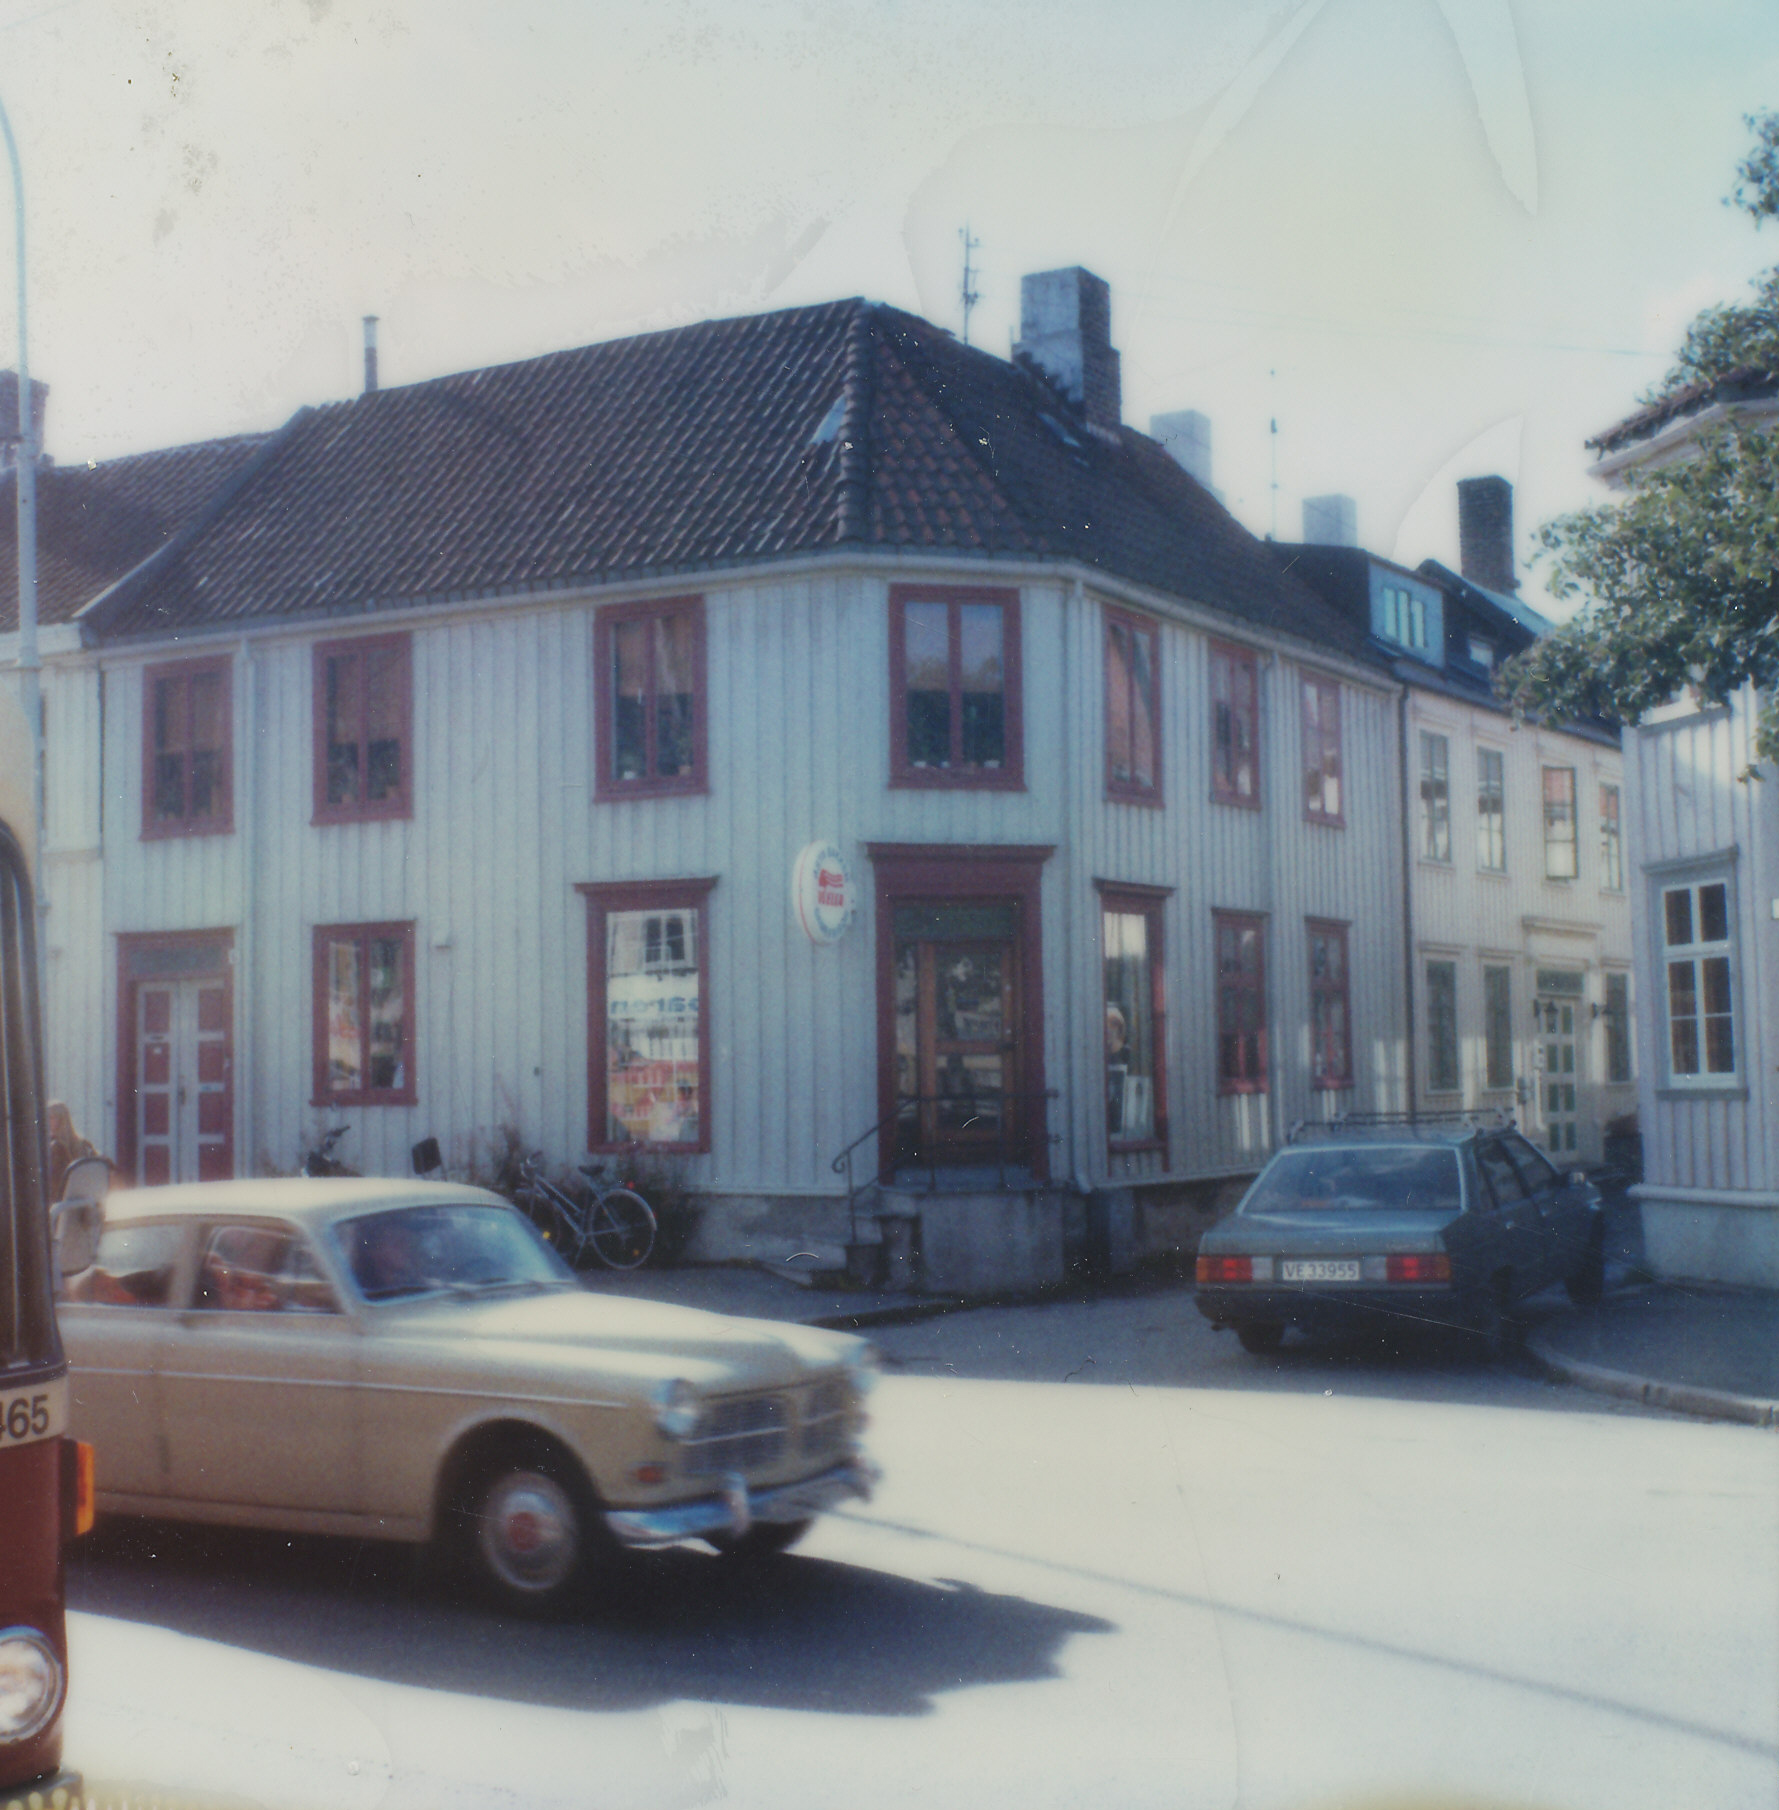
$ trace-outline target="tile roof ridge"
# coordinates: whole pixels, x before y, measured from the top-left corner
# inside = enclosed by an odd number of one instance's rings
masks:
[[[253,456],[223,482],[211,498],[158,547],[75,612],[72,619],[78,626],[83,645],[91,645],[103,636],[111,618],[115,616],[137,584],[154,574],[213,524],[288,445],[301,424],[318,412],[305,404],[274,432],[265,436]]]
[[[870,433],[876,398],[876,365],[878,342],[877,305],[862,299],[854,299],[845,343],[843,388],[844,410],[840,433],[840,474],[836,504],[836,540],[843,543],[863,543],[868,535],[871,478]]]
[[[119,454],[100,460],[77,459],[42,467],[39,475],[62,476],[111,471],[126,465],[174,459],[180,456],[242,448],[262,444],[281,430],[275,428],[248,431],[231,435],[219,435],[195,441]]]

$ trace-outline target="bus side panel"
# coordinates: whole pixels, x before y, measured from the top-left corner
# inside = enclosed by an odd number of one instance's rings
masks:
[[[0,1628],[29,1626],[48,1638],[66,1672],[66,1638],[63,1603],[62,1439],[50,1436],[27,1444],[0,1446]],[[0,1743],[0,1792],[57,1769],[61,1753],[61,1716],[59,1712],[37,1736],[23,1742]]]

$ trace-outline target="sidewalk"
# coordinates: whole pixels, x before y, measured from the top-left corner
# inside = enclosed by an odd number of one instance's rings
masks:
[[[616,1272],[593,1268],[581,1272],[580,1280],[590,1292],[623,1295],[744,1317],[790,1321],[844,1330],[930,1318],[972,1304],[955,1297],[924,1296],[878,1289],[844,1289],[806,1285],[793,1264],[775,1267],[736,1263]]]
[[[1562,1310],[1539,1324],[1527,1343],[1529,1352],[1555,1376],[1587,1388],[1685,1412],[1779,1428],[1779,1292],[1660,1281],[1610,1295],[1595,1308]]]

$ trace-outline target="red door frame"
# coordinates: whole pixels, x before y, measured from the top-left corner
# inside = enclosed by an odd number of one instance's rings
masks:
[[[217,930],[119,934],[118,941],[118,1076],[116,1146],[119,1167],[124,1176],[136,1179],[138,1168],[137,991],[140,985],[173,980],[221,978],[224,984],[224,1008],[228,1026],[226,1074],[223,1095],[223,1162],[231,1177],[235,1172],[233,1070],[234,1040],[233,988],[234,934],[229,928]],[[160,974],[133,973],[134,958],[153,949],[198,949],[216,947],[221,959]]]
[[[866,843],[875,879],[879,1124],[886,1127],[896,1110],[895,1037],[894,907],[899,901],[992,901],[1016,906],[1019,938],[1019,1007],[1018,1070],[1027,1099],[1019,1103],[1029,1166],[1037,1180],[1048,1180],[1048,1135],[1043,1026],[1041,883],[1043,867],[1055,845],[971,845]]]

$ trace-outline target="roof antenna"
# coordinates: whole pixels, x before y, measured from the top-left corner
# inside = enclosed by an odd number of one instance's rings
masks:
[[[969,225],[959,230],[964,252],[963,272],[960,290],[963,323],[962,343],[968,347],[970,340],[970,320],[971,312],[980,300],[979,290],[973,285],[976,274],[971,265],[971,253],[980,248],[980,242],[972,236]]]
[[[1270,515],[1269,540],[1276,540],[1278,532],[1278,497],[1279,493],[1278,464],[1279,427],[1276,412],[1270,419],[1271,453]],[[1268,371],[1274,394],[1274,407],[1276,411],[1276,368]]]
[[[379,387],[377,330],[379,316],[366,314],[363,318],[364,340],[364,394],[374,393]]]

